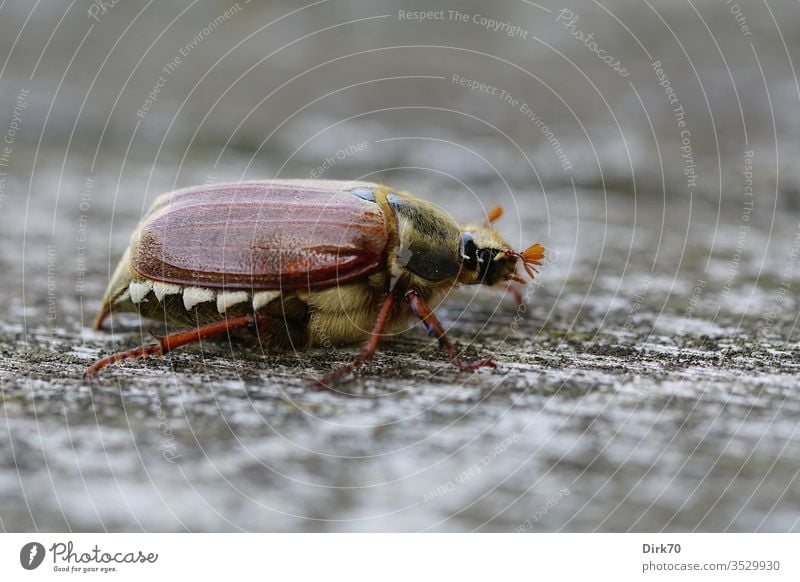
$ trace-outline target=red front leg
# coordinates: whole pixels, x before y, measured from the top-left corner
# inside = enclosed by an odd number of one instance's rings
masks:
[[[405,298],[410,308],[420,319],[430,335],[438,339],[440,347],[446,351],[453,364],[463,370],[468,370],[473,371],[483,367],[489,367],[496,368],[496,364],[492,361],[492,356],[473,362],[464,362],[458,357],[456,349],[454,345],[447,336],[444,327],[418,292],[414,290],[411,290],[406,293]]]
[[[518,307],[523,304],[525,299],[523,293],[519,288],[515,286],[514,282],[510,282],[506,287],[506,291],[511,294],[516,306]]]

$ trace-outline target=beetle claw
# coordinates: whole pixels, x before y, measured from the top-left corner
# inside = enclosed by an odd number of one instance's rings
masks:
[[[453,363],[462,371],[470,371],[474,372],[483,367],[488,367],[496,369],[497,365],[493,362],[494,354],[479,360],[470,362],[466,362],[457,357],[453,359]]]
[[[365,362],[357,359],[352,362],[341,367],[327,374],[321,378],[313,379],[310,386],[315,389],[322,389],[336,391],[333,387],[333,385],[339,382],[344,378],[352,373]]]

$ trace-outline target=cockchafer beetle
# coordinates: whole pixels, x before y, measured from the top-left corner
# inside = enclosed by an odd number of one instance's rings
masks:
[[[490,212],[485,223],[460,226],[439,207],[406,193],[368,182],[289,180],[270,180],[191,187],[159,196],[135,232],[111,279],[95,321],[97,330],[111,313],[132,312],[189,329],[157,338],[157,342],[99,359],[85,371],[92,376],[107,365],[129,358],[164,354],[186,344],[239,329],[250,328],[268,348],[303,348],[367,341],[356,360],[319,380],[326,385],[336,381],[372,358],[384,333],[399,329],[416,315],[458,368],[469,370],[495,365],[490,357],[474,362],[463,362],[432,309],[454,286],[475,284],[494,285],[526,282],[516,273],[519,262],[532,279],[545,254],[538,243],[521,252],[514,251],[491,225],[503,213],[500,207]]]

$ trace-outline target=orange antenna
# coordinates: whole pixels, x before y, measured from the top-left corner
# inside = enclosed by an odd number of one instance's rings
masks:
[[[545,250],[543,246],[537,243],[531,246],[523,252],[518,252],[511,250],[504,251],[506,255],[519,258],[522,262],[524,268],[531,279],[535,278],[535,273],[538,273],[535,267],[537,266],[541,266],[545,254]]]
[[[486,222],[487,226],[489,226],[498,219],[502,216],[504,211],[502,206],[497,206],[488,212],[486,218]]]

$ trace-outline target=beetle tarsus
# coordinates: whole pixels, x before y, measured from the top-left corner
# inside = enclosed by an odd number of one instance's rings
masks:
[[[268,320],[267,316],[257,314],[237,317],[216,322],[190,330],[163,336],[152,334],[156,343],[113,354],[98,360],[85,370],[84,377],[96,376],[100,370],[109,365],[128,359],[158,355],[163,355],[184,345],[198,341],[211,336],[236,329],[254,326],[258,328],[264,326]]]
[[[379,314],[371,332],[369,339],[362,349],[361,353],[350,363],[328,374],[322,378],[314,382],[315,387],[329,388],[334,384],[364,364],[372,360],[376,352],[383,334],[391,318],[395,303],[394,295],[390,293],[386,297],[381,307]]]
[[[418,291],[411,290],[406,293],[405,298],[413,313],[419,317],[426,329],[429,335],[437,338],[441,349],[445,351],[453,364],[463,371],[475,371],[483,367],[497,368],[493,360],[493,355],[474,362],[465,362],[460,359],[455,346],[447,335],[444,327],[432,311]]]
[[[470,362],[466,362],[457,357],[451,358],[451,360],[460,370],[465,371],[473,372],[485,367],[496,369],[497,365],[493,362],[494,355],[491,355],[482,359]]]
[[[86,377],[93,377],[97,375],[101,369],[109,365],[128,359],[141,357],[143,358],[155,355],[163,355],[163,347],[159,344],[153,344],[145,346],[140,346],[136,348],[122,352],[116,353],[98,360],[85,370],[83,376]]]
[[[347,365],[343,366],[319,379],[315,379],[312,385],[316,388],[320,388],[329,389],[343,378],[352,372],[361,365],[367,361],[366,359],[359,361],[362,358],[358,358]]]

